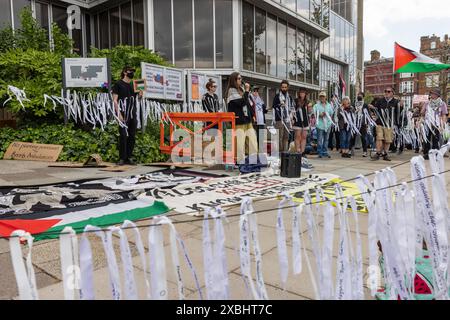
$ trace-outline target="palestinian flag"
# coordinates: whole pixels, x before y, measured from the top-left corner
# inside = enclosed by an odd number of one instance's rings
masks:
[[[87,225],[91,225],[104,228],[114,225],[121,225],[125,220],[136,221],[146,219],[169,212],[170,210],[163,202],[155,201],[149,197],[139,197],[136,200],[87,209],[81,210],[72,209],[74,211],[57,213],[47,212],[43,218],[34,220],[4,220],[0,221],[0,234],[3,236],[9,236],[14,230],[23,230],[33,235],[35,241],[59,238],[59,235],[65,227],[72,227],[77,234],[82,233]]]
[[[433,72],[442,70],[450,68],[450,64],[444,64],[440,62],[422,54],[409,49],[405,48],[401,46],[397,43],[395,43],[394,73],[414,73]]]

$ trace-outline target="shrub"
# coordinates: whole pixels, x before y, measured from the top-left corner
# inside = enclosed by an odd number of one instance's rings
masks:
[[[161,57],[155,53],[141,46],[136,47],[119,45],[111,49],[101,49],[91,48],[91,57],[100,58],[110,58],[111,62],[112,82],[119,80],[123,67],[130,66],[136,69],[135,76],[138,80],[141,76],[141,62],[145,62],[158,65],[169,66],[169,64]]]
[[[83,162],[87,160],[91,154],[100,154],[103,160],[109,162],[113,162],[117,161],[119,157],[118,148],[119,131],[117,126],[108,126],[104,132],[99,129],[95,129],[88,132],[80,129],[76,129],[73,125],[45,125],[40,125],[30,126],[16,130],[9,128],[0,128],[0,159],[2,159],[5,152],[11,142],[16,141],[47,144],[58,144],[64,146],[63,150],[60,155],[58,161],[68,161]],[[151,131],[143,133],[140,131],[137,133],[134,154],[136,161],[143,164],[162,161],[168,158],[164,155],[160,154],[159,147],[159,140]]]

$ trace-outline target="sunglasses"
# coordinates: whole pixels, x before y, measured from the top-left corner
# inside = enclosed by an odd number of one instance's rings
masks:
[[[217,88],[217,85],[213,85],[212,88]]]
[[[240,78],[237,78],[237,80],[242,80],[242,77],[238,77]]]
[[[388,93],[392,93],[392,90],[386,90],[383,92]]]

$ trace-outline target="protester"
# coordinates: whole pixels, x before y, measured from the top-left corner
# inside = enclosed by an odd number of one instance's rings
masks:
[[[342,153],[342,149],[340,145],[340,134],[338,130],[333,125],[330,132],[328,148],[333,152],[334,148]],[[337,115],[337,111],[340,107],[339,97],[335,94],[333,94],[330,102],[333,109],[333,122],[336,123],[338,122]]]
[[[429,160],[429,152],[431,148],[435,149],[439,149],[440,134],[445,128],[445,124],[447,120],[448,112],[448,107],[446,102],[441,99],[441,94],[439,90],[432,90],[430,93],[431,98],[429,102],[425,104],[422,110],[421,114],[423,116],[426,134],[426,139],[423,144],[423,152],[425,160]]]
[[[117,164],[121,166],[126,164],[135,165],[135,163],[132,159],[133,152],[135,144],[135,139],[137,127],[137,114],[135,106],[136,94],[132,85],[131,82],[134,77],[135,71],[133,68],[127,66],[123,68],[121,75],[121,80],[117,81],[115,85],[112,88],[112,94],[114,106],[115,109],[120,121],[126,125],[126,127],[119,126],[119,132],[120,136],[119,141],[119,155],[120,159]],[[143,92],[139,91],[139,97],[143,97]]]
[[[259,94],[259,87],[254,87],[250,96],[250,101],[252,105],[254,111],[255,117],[255,128],[257,135],[257,139],[259,150],[263,150],[262,145],[265,134],[266,128],[265,119],[265,115],[268,111],[264,102],[261,98]]]
[[[327,100],[327,96],[325,92],[321,92],[319,95],[319,101],[314,107],[314,113],[316,116],[316,122],[318,145],[318,150],[319,158],[331,158],[328,152],[328,142],[330,131],[332,125],[332,121],[333,111],[331,104]]]
[[[359,119],[359,129],[362,147],[363,149],[363,156],[365,159],[368,155],[368,147],[372,144],[370,143],[371,135],[369,134],[370,126],[369,119],[367,118],[370,114],[369,105],[364,102],[365,94],[364,92],[359,92],[357,98],[355,105],[355,110],[357,119]],[[353,141],[353,145],[355,144]]]
[[[279,139],[279,151],[284,152],[288,150],[289,138],[290,133],[292,129],[292,125],[293,113],[295,109],[294,100],[290,96],[288,92],[289,88],[289,82],[286,80],[282,80],[281,85],[280,92],[274,97],[273,104],[273,110],[275,123],[275,127],[278,131]]]
[[[349,119],[354,117],[354,113],[352,109],[351,102],[349,97],[343,97],[341,107],[337,109],[337,114],[338,124],[340,135],[340,141],[342,152],[342,158],[351,158],[350,149],[350,143],[352,136],[351,125]]]
[[[204,111],[208,113],[215,113],[219,112],[220,107],[218,95],[216,94],[217,88],[218,87],[214,79],[209,79],[209,80],[206,85],[207,92],[203,95],[202,100],[202,106]]]
[[[202,105],[204,112],[209,113],[215,113],[219,112],[220,107],[218,95],[216,94],[217,88],[217,84],[214,79],[209,79],[209,80],[206,85],[207,92],[203,95],[202,100]],[[211,124],[212,123],[209,122],[205,123],[205,128],[211,125]],[[218,125],[216,125],[209,129],[218,129]]]
[[[392,161],[388,155],[388,151],[393,140],[394,127],[398,125],[398,113],[399,101],[394,98],[394,89],[391,87],[385,88],[384,99],[379,99],[375,106],[371,105],[370,108],[376,113],[377,117],[376,124],[377,124],[376,131],[377,140],[376,143],[377,153],[371,159],[377,161],[382,157],[384,161]]]
[[[243,90],[242,83],[242,78],[239,72],[233,72],[230,76],[226,92],[228,109],[229,112],[233,112],[237,118],[236,123],[237,151],[237,156],[238,164],[242,163],[245,159],[245,155],[252,155],[258,153],[258,147],[256,134],[252,122],[253,115],[252,115],[249,97],[250,93],[250,84],[246,82]]]
[[[306,158],[305,151],[308,133],[310,128],[309,123],[308,108],[311,104],[308,99],[308,95],[307,91],[302,89],[298,93],[298,97],[295,101],[296,111],[294,117],[294,123],[293,127],[295,134],[295,144],[296,152],[301,153]]]

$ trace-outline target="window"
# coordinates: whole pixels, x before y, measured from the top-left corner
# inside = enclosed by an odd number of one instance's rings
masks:
[[[265,11],[256,8],[255,19],[255,43],[256,65],[256,72],[266,74],[266,63],[267,65],[266,58],[266,15]]]
[[[306,61],[305,65],[306,81],[308,83],[312,83],[312,65],[313,61],[312,46],[312,38],[310,34],[306,34],[305,39],[305,43]]]
[[[193,68],[193,25],[192,2],[184,0],[173,0],[174,24],[175,62],[176,66],[182,68]]]
[[[304,82],[305,82],[305,52],[305,35],[303,31],[299,30],[297,30],[297,81]]]
[[[132,14],[131,6],[131,2],[129,2],[121,5],[121,32],[122,34],[121,43],[125,45],[132,45],[133,43],[132,34],[132,19],[131,12]]]
[[[154,8],[155,42],[155,51],[166,60],[172,62],[172,30],[171,9],[171,1],[163,0],[154,0]]]
[[[216,20],[216,68],[233,68],[233,37],[232,26],[233,22],[232,5],[232,0],[215,0],[216,14],[215,13]]]
[[[14,27],[15,29],[19,29],[21,26],[21,21],[20,16],[23,9],[28,6],[29,8],[30,6],[30,0],[15,0],[11,2],[13,3],[14,22]]]
[[[267,17],[267,46],[268,66],[268,70],[270,75],[275,76],[277,75],[277,21],[275,16],[269,15]]]
[[[434,50],[435,48],[436,50],[436,43],[434,40],[432,43],[431,41],[430,48]]]
[[[144,46],[145,44],[145,34],[144,25],[145,27],[144,18],[144,5],[143,0],[133,0],[132,5],[133,3],[133,24],[134,42],[134,46]]]
[[[213,10],[213,0],[195,0],[195,30],[196,68],[214,68],[214,39]]]
[[[288,30],[288,43],[287,41],[288,49],[288,57],[287,55],[288,61],[288,78],[291,80],[296,80],[296,55],[297,51],[296,40],[296,30],[295,26],[293,26],[289,25]]]
[[[277,54],[277,76],[281,78],[286,78],[287,74],[287,25],[285,21],[280,20],[278,21],[277,44],[278,51]]]
[[[281,3],[286,7],[291,10],[295,12],[296,10],[296,0],[282,0]]]
[[[106,12],[102,12],[99,16],[99,27],[100,33],[99,35],[100,49],[106,49],[110,48],[109,37],[110,34],[109,29],[109,22],[108,11],[104,11]]]
[[[110,17],[109,18],[110,23],[111,43],[111,47],[115,47],[121,43],[120,38],[120,24],[119,7],[115,7],[115,8],[110,9],[109,13]]]
[[[250,71],[254,71],[254,6],[247,2],[244,2],[243,5],[243,68]]]
[[[49,23],[48,8],[48,4],[42,3],[36,3],[35,8],[35,12],[36,20],[42,28],[46,29],[48,35],[49,31]]]
[[[412,81],[405,81],[401,83],[400,93],[413,93],[414,91],[414,82]]]
[[[310,0],[297,0],[297,12],[304,17],[308,19],[309,19],[310,15]]]
[[[410,78],[414,77],[414,73],[401,73],[400,76],[400,78]]]
[[[58,26],[63,32],[67,34],[68,32],[67,23],[67,19],[68,17],[66,8],[53,5],[52,6],[53,18],[53,22],[57,24]],[[106,26],[108,25],[107,23]]]
[[[316,24],[321,25],[322,23],[322,7],[321,0],[312,0],[310,1],[311,17],[311,21],[315,22]]]
[[[3,28],[7,26],[11,26],[11,13],[10,0],[0,0],[0,28]]]
[[[433,75],[427,75],[425,76],[426,86],[428,88],[435,88],[439,87],[440,76],[437,74]]]
[[[320,40],[317,38],[313,37],[313,84],[318,85],[319,85],[320,71]]]

